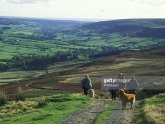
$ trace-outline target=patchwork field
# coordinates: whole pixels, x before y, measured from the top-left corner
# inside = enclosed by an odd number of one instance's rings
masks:
[[[164,30],[164,20],[146,20],[140,20],[138,25],[137,20],[127,20],[103,22],[92,23],[88,22],[71,21],[53,20],[31,19],[24,19],[4,18],[0,17],[0,50],[1,54],[0,59],[0,71],[5,71],[9,69],[16,68],[27,70],[40,70],[45,69],[49,66],[58,62],[70,61],[81,60],[90,60],[90,59],[107,55],[112,55],[120,53],[121,51],[130,50],[136,51],[163,47],[165,45],[165,41],[164,34],[162,30]],[[120,25],[122,30],[119,29]],[[139,24],[141,24],[140,28]],[[131,25],[128,24],[131,23]]]

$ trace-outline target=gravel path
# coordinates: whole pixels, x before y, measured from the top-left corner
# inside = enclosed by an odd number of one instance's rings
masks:
[[[94,124],[95,120],[99,114],[101,114],[104,110],[105,106],[108,101],[109,100],[95,100],[92,104],[92,105],[79,112],[77,112],[71,115],[62,122],[62,124]],[[135,111],[132,109],[131,108],[130,104],[128,104],[126,109],[122,110],[122,106],[120,101],[116,100],[116,106],[112,111],[109,117],[109,118],[106,122],[106,124],[134,124],[133,119],[134,121],[134,115]]]
[[[122,108],[121,102],[120,101],[116,101],[117,106],[116,104],[116,106],[112,111],[110,115],[109,120],[107,120],[106,124],[133,124],[134,116],[134,112],[135,112],[132,108],[131,110],[130,104],[128,104],[126,109],[122,110],[121,108]]]
[[[62,124],[92,124],[95,119],[97,116],[98,115],[104,110],[105,104],[108,103],[104,100],[95,100],[90,107],[85,108],[83,111],[75,113],[70,116],[64,120]]]

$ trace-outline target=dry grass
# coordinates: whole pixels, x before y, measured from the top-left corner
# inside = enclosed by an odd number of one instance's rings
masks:
[[[147,105],[144,107],[144,111],[146,115],[147,120],[151,123],[158,124],[164,124],[165,120],[165,106],[153,105]]]
[[[165,93],[161,93],[163,94],[156,95],[150,98],[148,98],[142,101],[141,103],[142,107],[138,110],[138,116],[137,114],[136,124],[146,123],[147,124],[164,124],[165,120]]]
[[[10,114],[21,113],[25,112],[29,110],[32,110],[34,105],[34,103],[30,102],[26,102],[20,101],[18,102],[11,102],[7,104],[3,107],[1,108],[0,115]]]

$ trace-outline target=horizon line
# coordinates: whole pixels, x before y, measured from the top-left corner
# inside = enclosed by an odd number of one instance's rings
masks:
[[[136,19],[165,19],[165,18],[152,18],[148,17],[144,18],[122,18],[116,19],[118,18],[114,19],[96,19],[92,18],[94,19],[90,18],[60,18],[56,17],[58,18],[54,17],[32,17],[18,16],[1,16],[0,14],[0,17],[7,18],[15,18],[30,19],[41,19],[45,20],[43,19],[48,20],[61,20],[76,21],[83,21],[92,22],[105,21],[120,20],[129,20],[133,19],[131,20]]]

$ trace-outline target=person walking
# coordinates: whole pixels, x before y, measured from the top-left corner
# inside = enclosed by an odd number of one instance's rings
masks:
[[[81,82],[82,89],[84,90],[84,95],[88,95],[88,91],[92,88],[92,84],[88,74],[86,74],[85,77]]]
[[[116,82],[113,82],[109,83],[109,91],[111,95],[111,99],[114,100],[116,100],[118,88],[118,83]]]
[[[130,83],[129,81],[126,85],[126,88],[129,94],[135,94],[135,93],[139,86],[139,84],[135,77],[136,76],[131,76],[131,78]]]

